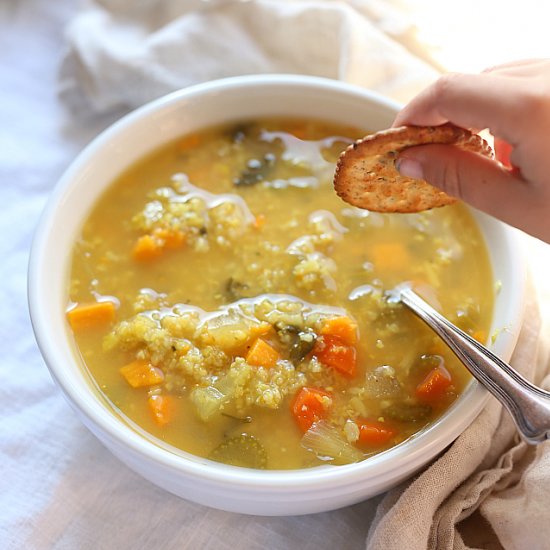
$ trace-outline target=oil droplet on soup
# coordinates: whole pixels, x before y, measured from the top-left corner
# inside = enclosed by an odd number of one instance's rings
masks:
[[[418,214],[375,214],[345,205],[332,190],[332,176],[337,155],[364,131],[314,120],[268,119],[212,128],[176,139],[122,173],[95,205],[74,247],[67,316],[84,363],[114,412],[157,443],[241,467],[287,469],[356,462],[402,442],[437,419],[455,401],[470,379],[465,369],[436,336],[402,306],[385,301],[384,292],[407,280],[427,287],[442,313],[480,341],[487,339],[493,304],[492,274],[483,239],[469,212],[460,204]]]

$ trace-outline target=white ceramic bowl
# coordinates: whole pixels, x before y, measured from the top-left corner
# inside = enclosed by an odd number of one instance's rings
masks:
[[[82,152],[58,183],[41,218],[32,248],[29,271],[29,298],[32,321],[39,346],[53,377],[85,425],[124,463],[150,481],[181,497],[223,510],[260,515],[290,515],[320,512],[355,503],[388,489],[410,476],[451,443],[474,420],[489,396],[475,381],[440,420],[408,441],[361,463],[335,467],[326,466],[296,471],[261,471],[227,466],[172,449],[160,447],[121,420],[105,404],[84,369],[66,322],[65,309],[68,299],[68,276],[73,242],[93,204],[120,172],[152,150],[180,135],[211,125],[247,118],[282,115],[318,118],[377,130],[390,126],[399,105],[368,91],[331,80],[306,77],[275,75],[234,78],[207,83],[174,93],[151,103],[128,115],[99,136]],[[507,361],[516,342],[523,311],[524,276],[511,229],[484,215],[474,212],[489,247],[495,278],[503,283],[496,301],[493,329],[504,328],[492,349]]]

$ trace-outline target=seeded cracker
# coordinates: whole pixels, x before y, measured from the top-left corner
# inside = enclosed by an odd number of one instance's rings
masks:
[[[347,148],[340,156],[336,169],[334,180],[335,191],[343,200],[354,206],[376,212],[393,212],[408,213],[417,212],[453,203],[457,200],[422,180],[402,176],[395,167],[395,160],[399,152],[411,146],[426,144],[450,144],[490,158],[495,157],[491,148],[480,136],[469,131],[450,124],[439,126],[422,127],[406,126],[380,131],[359,140]]]

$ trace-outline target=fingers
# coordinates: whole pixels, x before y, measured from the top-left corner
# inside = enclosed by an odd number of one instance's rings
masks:
[[[476,75],[468,74],[450,74],[441,78],[418,95],[398,114],[394,122],[394,126],[407,125],[438,125],[449,122],[465,128],[490,128],[492,133],[511,143],[517,138],[517,130],[522,124],[522,105],[517,99],[517,81],[490,73]],[[516,129],[516,135],[510,135],[510,128]]]
[[[451,146],[443,145],[427,145],[412,147],[402,152],[397,165],[401,174],[416,178],[422,178],[443,190],[450,195],[461,199],[473,206],[517,227],[523,227],[528,231],[525,214],[536,203],[531,187],[516,174],[510,172],[494,161],[473,153],[467,152]]]

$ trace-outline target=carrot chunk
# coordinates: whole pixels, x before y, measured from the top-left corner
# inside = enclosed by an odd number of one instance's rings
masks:
[[[162,252],[162,246],[158,239],[151,235],[143,235],[138,238],[132,252],[133,259],[140,262],[149,262],[161,256]]]
[[[353,320],[346,316],[336,317],[337,318],[326,319],[323,323],[320,332],[323,335],[330,335],[335,336],[341,339],[343,343],[349,346],[352,346],[356,344],[358,340],[357,325]]]
[[[331,394],[319,388],[307,387],[302,387],[297,394],[291,404],[291,411],[300,429],[305,432],[311,428],[312,424],[326,417],[332,403],[332,399]]]
[[[177,230],[163,229],[160,228],[153,231],[153,235],[158,241],[161,249],[176,249],[181,248],[185,244],[186,240],[186,235],[181,231]]]
[[[180,248],[186,244],[186,236],[184,232],[177,230],[158,228],[150,234],[140,236],[136,242],[132,252],[133,259],[140,262],[148,262],[158,258],[167,250],[172,250]]]
[[[153,395],[149,397],[147,402],[149,410],[155,423],[160,426],[164,426],[172,421],[174,414],[174,406],[173,397],[166,395]]]
[[[120,369],[120,373],[133,388],[143,387],[155,385],[160,383],[163,381],[164,377],[162,370],[154,366],[146,360],[136,360],[124,366]]]
[[[395,436],[396,431],[383,422],[359,418],[355,421],[359,429],[359,436],[358,443],[367,446],[378,447],[386,444]]]
[[[342,339],[337,336],[327,335],[322,335],[317,340],[314,347],[313,352],[320,362],[324,365],[334,369],[345,376],[352,377],[356,374],[357,359],[355,347],[346,344]]]
[[[440,365],[431,370],[425,378],[416,388],[416,394],[418,398],[424,401],[434,401],[441,398],[452,383],[452,378],[447,369],[444,366]]]
[[[254,366],[262,366],[268,368],[274,367],[279,359],[279,353],[269,344],[261,338],[257,338],[250,348],[246,356],[247,363]]]
[[[480,343],[485,344],[487,340],[487,333],[483,330],[478,330],[473,332],[472,337]]]
[[[200,135],[196,134],[191,134],[182,138],[177,144],[177,148],[179,152],[184,152],[188,151],[197,147],[201,144],[202,139]]]
[[[399,242],[388,242],[386,243],[379,243],[374,245],[370,252],[370,256],[376,269],[381,270],[397,271],[406,267],[411,263],[410,254],[403,244]]]
[[[254,229],[258,229],[257,230],[261,229],[265,225],[266,219],[265,215],[261,214],[260,214],[256,216],[254,221],[252,225],[253,225]]]
[[[102,302],[84,303],[78,305],[67,312],[67,317],[71,326],[74,331],[80,331],[88,329],[100,327],[109,324],[114,321],[116,312],[116,305],[111,301],[100,301]]]

